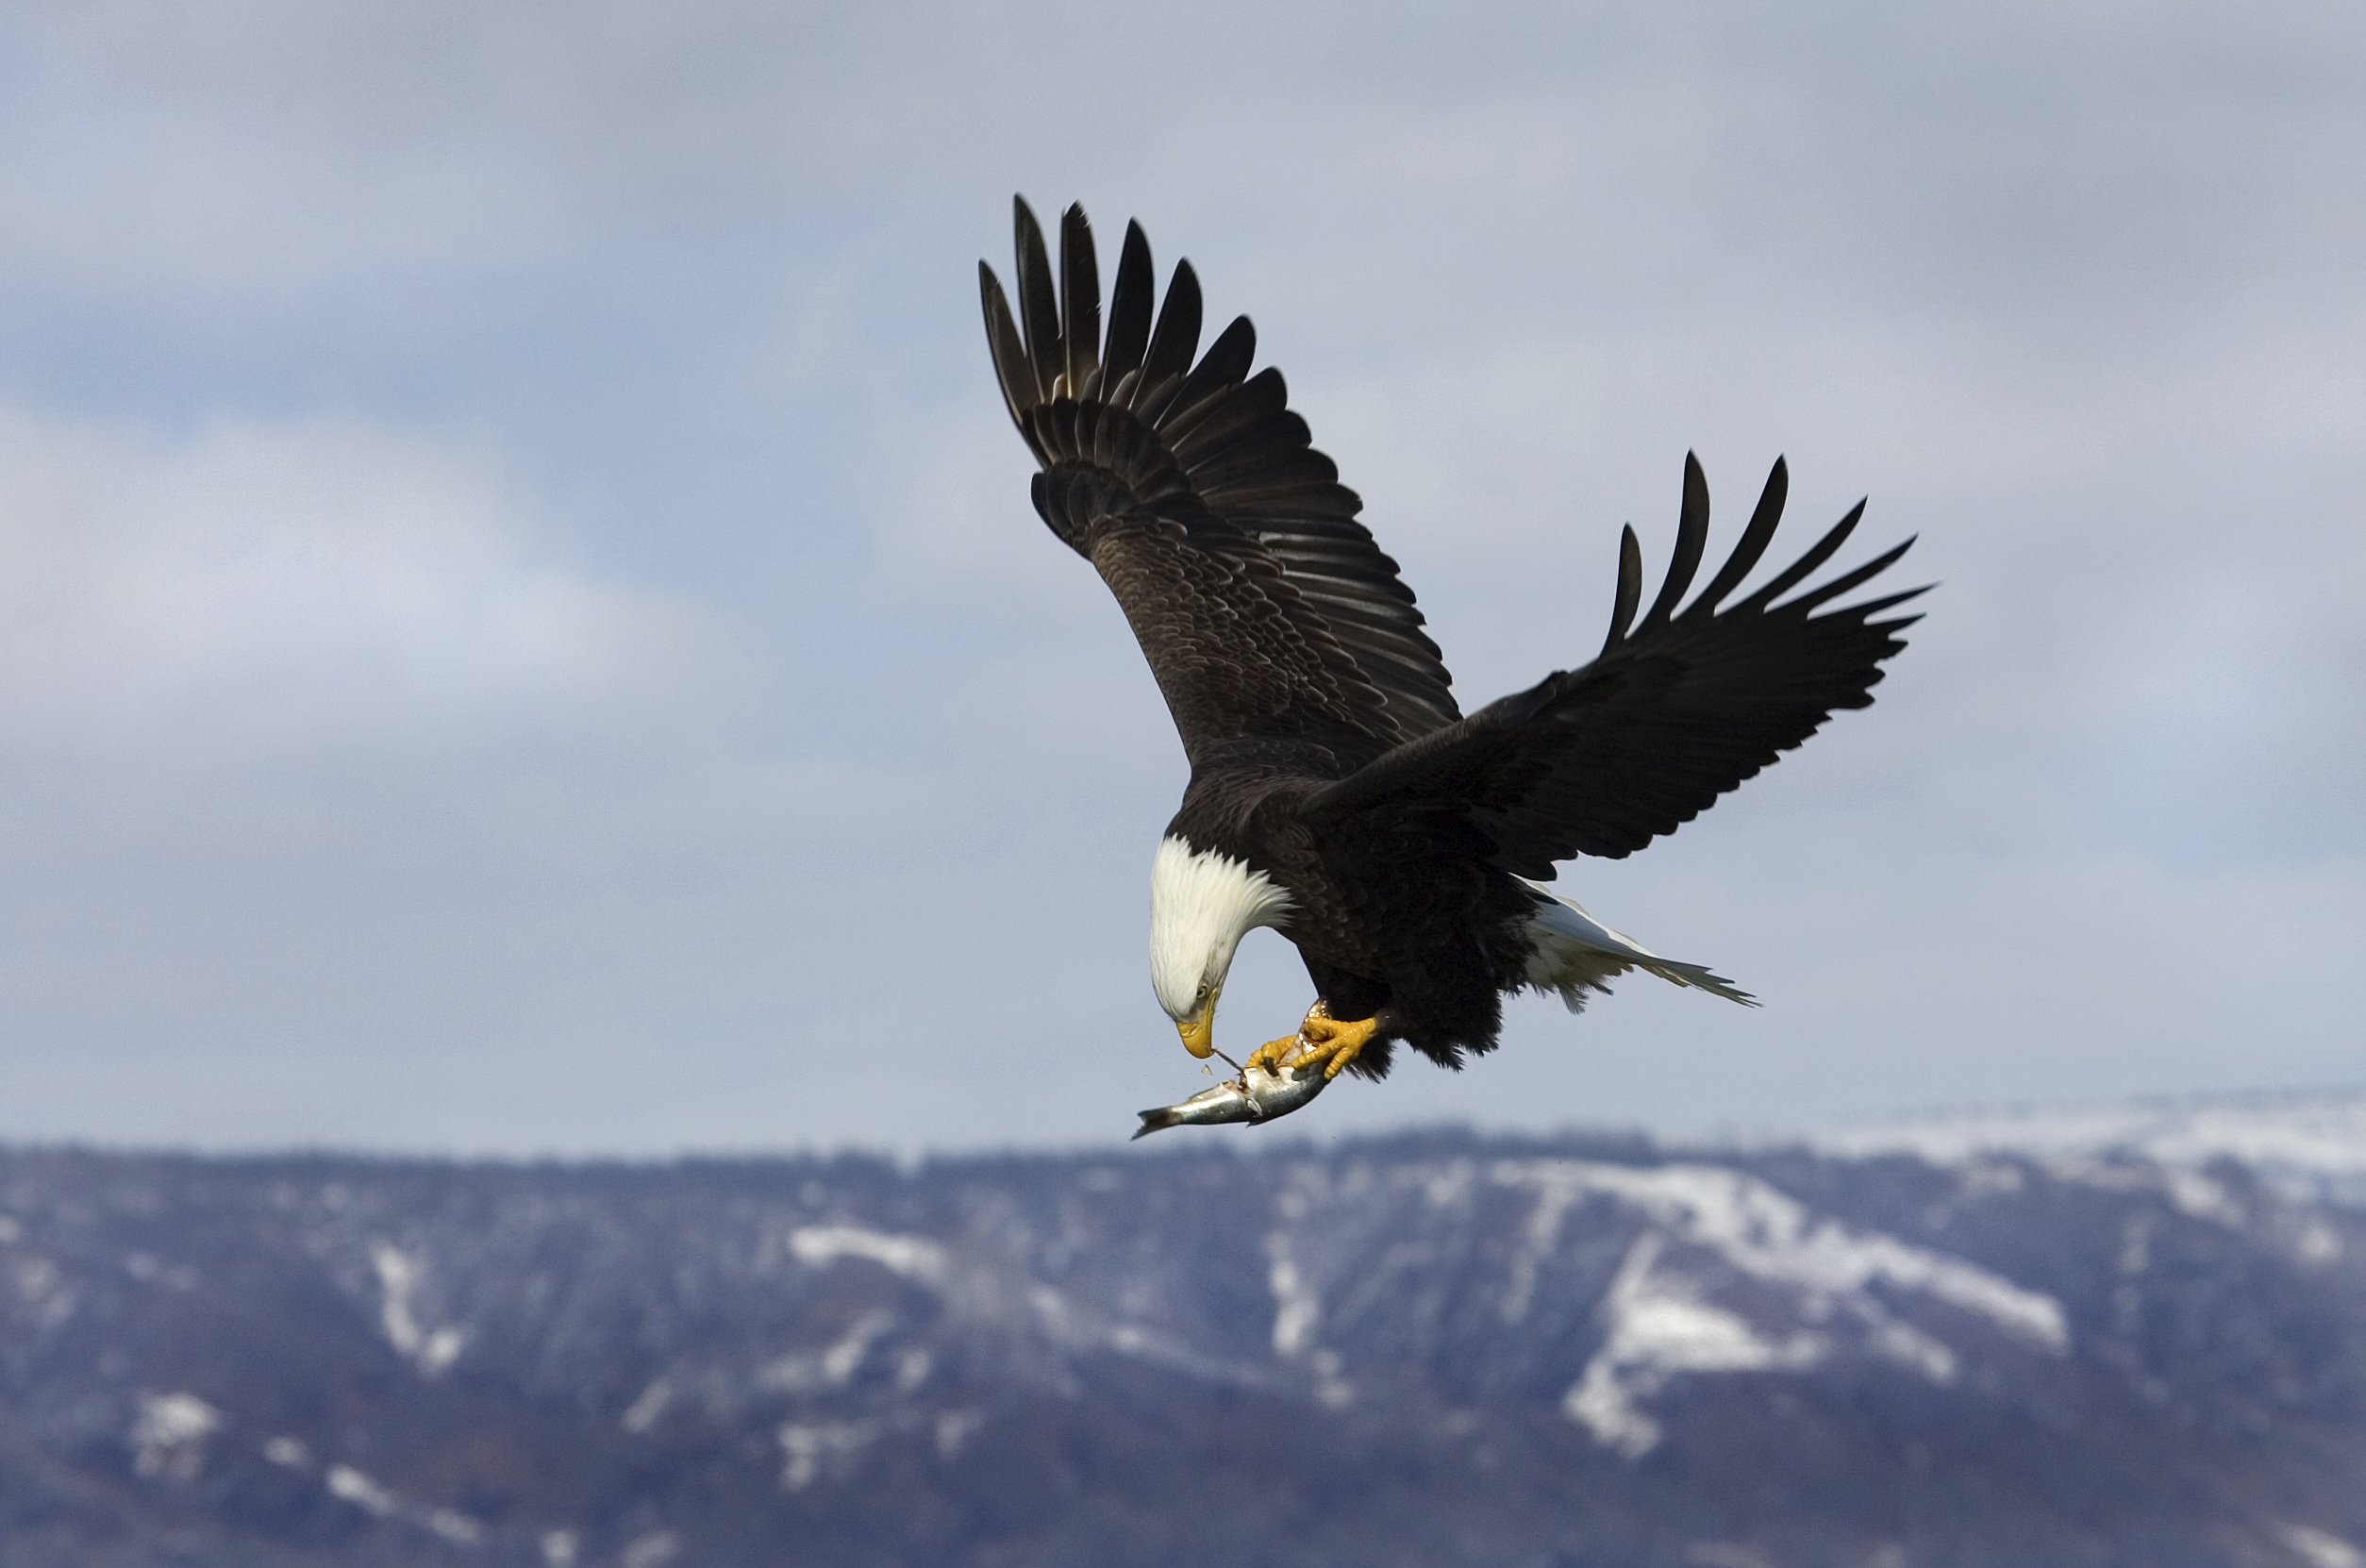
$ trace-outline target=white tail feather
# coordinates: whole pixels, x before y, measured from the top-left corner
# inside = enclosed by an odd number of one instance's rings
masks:
[[[1639,967],[1673,983],[1701,989],[1746,1006],[1758,1006],[1756,999],[1702,965],[1665,959],[1594,920],[1581,907],[1527,882],[1539,902],[1526,928],[1532,945],[1525,977],[1533,989],[1558,993],[1572,1012],[1581,1010],[1588,991],[1608,992],[1608,980]]]

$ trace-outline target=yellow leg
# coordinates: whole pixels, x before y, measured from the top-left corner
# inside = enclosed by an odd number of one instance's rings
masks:
[[[1298,1039],[1304,1042],[1307,1048],[1291,1061],[1293,1066],[1327,1058],[1325,1073],[1325,1080],[1334,1078],[1355,1059],[1378,1028],[1378,1017],[1354,1022],[1341,1022],[1331,1019],[1325,1004],[1319,1000],[1304,1020]]]

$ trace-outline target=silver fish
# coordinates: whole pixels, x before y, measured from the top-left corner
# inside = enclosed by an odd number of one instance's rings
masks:
[[[1240,1075],[1175,1105],[1140,1111],[1141,1126],[1132,1136],[1136,1139],[1170,1126],[1243,1122],[1253,1125],[1270,1121],[1306,1106],[1328,1085],[1323,1059],[1314,1059],[1302,1066],[1284,1064],[1275,1071],[1255,1062]]]

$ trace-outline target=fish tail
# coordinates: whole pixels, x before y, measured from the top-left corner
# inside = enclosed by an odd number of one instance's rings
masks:
[[[1139,1113],[1142,1125],[1132,1134],[1129,1141],[1137,1140],[1153,1132],[1179,1125],[1181,1120],[1172,1108],[1158,1108],[1143,1110]]]

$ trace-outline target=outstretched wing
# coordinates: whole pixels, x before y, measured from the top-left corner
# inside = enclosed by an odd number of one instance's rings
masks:
[[[1912,541],[1780,605],[1774,601],[1809,576],[1845,542],[1863,511],[1862,502],[1800,559],[1750,596],[1719,609],[1757,563],[1779,523],[1789,479],[1779,459],[1734,553],[1690,606],[1676,609],[1701,560],[1708,519],[1708,490],[1698,463],[1688,454],[1678,538],[1666,579],[1649,610],[1636,623],[1642,581],[1640,550],[1632,528],[1625,529],[1610,633],[1600,657],[1397,748],[1307,800],[1308,818],[1340,826],[1371,812],[1459,818],[1492,839],[1497,865],[1527,878],[1551,878],[1555,862],[1579,854],[1620,859],[1687,822],[1815,731],[1836,709],[1869,707],[1881,662],[1906,645],[1895,634],[1920,617],[1873,618],[1925,591],[1920,588],[1818,615],[1817,608],[1870,580],[1903,556]]]
[[[1189,262],[1179,264],[1153,325],[1155,282],[1148,245],[1139,226],[1129,224],[1109,304],[1106,341],[1092,235],[1080,206],[1065,212],[1057,281],[1034,214],[1016,201],[1018,314],[989,266],[979,265],[990,347],[1011,416],[1044,469],[1033,483],[1036,507],[1056,533],[1095,565],[1126,613],[1194,763],[1239,739],[1310,739],[1334,748],[1350,766],[1458,719],[1447,673],[1396,566],[1356,518],[1361,504],[1292,411],[1278,370],[1250,375],[1256,334],[1247,317],[1237,318],[1193,364],[1201,327],[1201,293]]]

